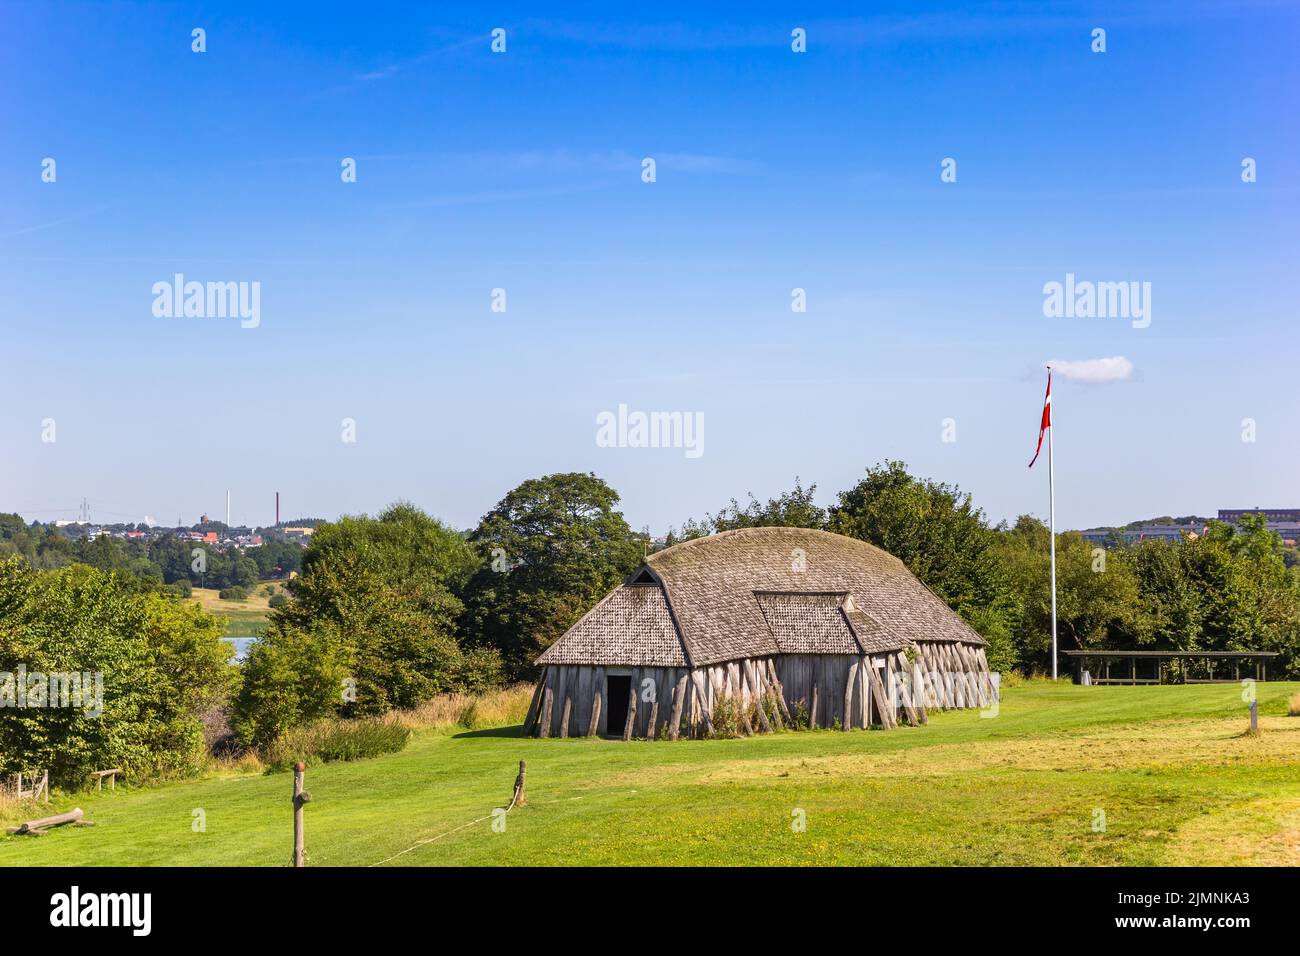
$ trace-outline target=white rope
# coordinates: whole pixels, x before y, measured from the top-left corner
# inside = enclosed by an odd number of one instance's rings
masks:
[[[477,818],[463,825],[430,838],[418,841],[409,847],[385,859],[369,865],[370,867],[381,865],[399,857],[421,846],[435,842],[444,837],[468,828],[491,818],[493,814]],[[510,803],[503,813],[507,814],[516,807],[521,789],[517,786]]]
[[[391,861],[424,845],[430,844],[448,836],[466,829],[491,818],[491,813],[489,815],[477,818],[456,828],[426,839],[418,841],[409,847],[387,858],[368,865],[370,867],[378,866]],[[581,794],[575,796],[554,801],[543,801],[540,805],[569,802],[586,798],[589,794]],[[516,805],[519,795],[517,788],[510,804],[504,812],[509,813]],[[635,793],[638,791],[632,790],[628,793]]]

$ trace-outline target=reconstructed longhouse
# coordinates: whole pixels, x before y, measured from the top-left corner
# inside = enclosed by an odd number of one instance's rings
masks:
[[[863,541],[822,531],[790,528],[753,528],[726,532],[685,542],[648,556],[641,567],[586,614],[538,658],[544,669],[529,710],[524,732],[539,736],[680,737],[713,734],[715,717],[725,712],[745,733],[769,731],[796,723],[845,729],[925,723],[927,710],[987,706],[998,692],[986,660],[984,639],[890,554]]]

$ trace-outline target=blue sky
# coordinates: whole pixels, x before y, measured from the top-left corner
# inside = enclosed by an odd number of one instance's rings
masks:
[[[1047,512],[1046,472],[1025,467],[1033,451],[1047,359],[1127,358],[1132,375],[1106,384],[1056,380],[1058,523],[1067,527],[1298,501],[1296,271],[1300,141],[1295,110],[1300,9],[1269,3],[875,5],[869,13],[781,4],[710,15],[694,5],[573,6],[549,16],[512,4],[73,4],[0,3],[0,311],[4,348],[0,377],[0,508],[43,519],[72,516],[84,495],[101,520],[221,516],[229,487],[236,522],[270,523],[277,489],[286,517],[374,511],[401,497],[466,527],[522,479],[556,471],[595,471],[620,491],[629,522],[659,532],[751,492],[766,498],[803,477],[828,501],[874,462],[901,457],[916,473],[959,484],[995,519]],[[189,280],[260,282],[260,326],[243,330],[235,319],[154,317],[152,286],[180,272]],[[1151,321],[1044,317],[1042,285],[1070,273],[1087,280],[1151,282]],[[633,410],[698,412],[705,420],[702,456],[678,449],[597,447],[596,416],[624,404]],[[357,159],[357,183],[340,182],[342,158]],[[1241,182],[1242,158],[1257,160],[1258,182]],[[792,28],[807,30],[807,53],[791,51]],[[946,157],[957,159],[957,182],[939,181]],[[506,289],[507,312],[490,310],[492,289]],[[642,158],[656,158],[656,182],[641,181]],[[807,312],[791,312],[793,288],[806,289]],[[191,52],[193,28],[206,29],[206,53]],[[56,159],[57,181],[41,182],[43,158]],[[506,29],[506,53],[489,49],[495,27]],[[1106,53],[1090,51],[1095,27],[1106,29]],[[356,443],[341,441],[342,419],[356,420]],[[1256,441],[1241,441],[1244,418],[1256,421]]]

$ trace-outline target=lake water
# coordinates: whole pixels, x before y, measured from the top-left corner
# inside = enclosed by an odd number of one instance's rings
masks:
[[[253,641],[257,640],[257,636],[227,636],[224,639],[234,644],[236,648],[236,654],[235,661],[242,661],[246,656],[248,647]]]

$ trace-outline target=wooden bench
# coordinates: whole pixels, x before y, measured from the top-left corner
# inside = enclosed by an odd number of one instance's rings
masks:
[[[92,777],[96,778],[96,790],[102,790],[103,780],[108,777],[110,790],[115,790],[115,783],[116,775],[121,772],[120,768],[113,768],[104,770],[94,771],[89,774]]]

